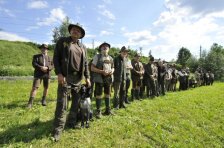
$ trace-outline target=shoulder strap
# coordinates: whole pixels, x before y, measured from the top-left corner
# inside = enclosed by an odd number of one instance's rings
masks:
[[[99,67],[100,59],[102,58],[102,54],[98,54],[97,56],[97,60],[96,67]]]

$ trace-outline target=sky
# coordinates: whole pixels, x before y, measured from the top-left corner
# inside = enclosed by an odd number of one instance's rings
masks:
[[[113,47],[121,48],[123,46],[129,47],[134,50],[138,50],[142,49],[142,54],[147,57],[150,51],[155,58],[160,58],[169,61],[177,58],[178,51],[182,47],[189,49],[192,54],[198,58],[200,51],[200,46],[205,50],[209,51],[213,43],[217,43],[224,46],[224,0],[0,0],[0,39],[14,41],[29,41],[41,44],[42,43],[52,44],[52,31],[55,27],[59,27],[66,16],[70,18],[71,23],[78,23],[82,25],[85,30],[86,34],[82,41],[86,46],[90,48],[99,46],[102,42],[108,42]]]

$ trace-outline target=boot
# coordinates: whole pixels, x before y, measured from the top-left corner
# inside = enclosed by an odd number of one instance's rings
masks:
[[[140,99],[139,92],[140,94],[140,90],[138,89],[135,90],[135,95],[136,99],[141,101],[143,99]]]
[[[124,97],[122,95],[119,101],[119,104],[120,108],[126,108],[126,107],[124,103]]]
[[[113,108],[115,109],[119,109],[118,100],[118,98],[116,97],[114,97],[113,104]]]
[[[125,98],[125,102],[126,104],[130,104],[129,99],[128,101],[128,96],[126,94]]]
[[[46,96],[43,96],[41,101],[42,105],[43,106],[47,106],[46,100]]]
[[[131,89],[131,98],[133,102],[134,100],[135,94],[135,90],[133,89]]]
[[[32,108],[34,97],[30,97],[28,103],[27,107],[30,108]]]
[[[115,115],[111,112],[110,108],[106,108],[105,112],[102,114],[107,115]]]
[[[96,118],[100,119],[102,115],[101,114],[101,109],[100,111],[101,103],[101,99],[97,99],[96,97],[96,109],[97,107],[96,114]]]

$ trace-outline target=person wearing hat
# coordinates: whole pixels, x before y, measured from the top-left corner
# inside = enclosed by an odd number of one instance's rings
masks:
[[[85,46],[78,40],[81,39],[85,36],[85,30],[78,24],[69,24],[68,29],[70,36],[68,37],[63,37],[59,39],[57,43],[54,51],[54,55],[53,59],[55,68],[55,72],[57,76],[58,82],[57,97],[57,101],[55,113],[54,123],[53,140],[58,141],[62,132],[64,128],[65,124],[70,128],[79,128],[81,127],[78,121],[78,115],[80,95],[79,92],[83,78],[85,78],[86,85],[89,87],[91,86],[89,72],[88,67],[87,50]],[[71,95],[71,107],[69,111],[68,118],[67,117],[67,97]]]
[[[128,57],[129,54],[128,53],[125,59],[125,65],[126,77],[126,81],[125,86],[126,84],[125,95],[125,102],[126,104],[130,104],[129,100],[128,99],[128,92],[131,82],[131,69],[133,69],[131,62],[131,61]]]
[[[110,109],[110,101],[111,87],[113,76],[114,69],[113,58],[109,55],[108,54],[110,48],[110,44],[105,42],[99,46],[99,49],[100,53],[94,56],[91,67],[91,69],[94,73],[93,76],[93,80],[95,84],[96,105],[97,110],[96,112],[96,116],[98,119],[101,118],[101,103],[103,91],[104,90],[105,101],[106,109],[104,113],[106,115],[111,115],[112,113]]]
[[[132,65],[133,69],[131,71],[132,87],[131,93],[132,95],[132,99],[134,102],[134,99],[141,100],[139,95],[140,91],[140,88],[142,84],[143,75],[144,73],[144,69],[143,65],[140,61],[140,56],[142,56],[138,53],[136,53],[133,60],[132,61]]]
[[[114,94],[113,107],[116,109],[122,108],[126,108],[125,104],[124,103],[124,98],[126,87],[125,88],[126,80],[126,67],[125,69],[126,63],[125,65],[126,59],[128,52],[127,48],[124,46],[123,46],[120,51],[120,54],[116,57],[114,59],[114,90]]]
[[[154,57],[152,56],[149,57],[149,61],[145,66],[145,73],[147,77],[147,85],[148,83],[147,87],[147,91],[149,88],[150,94],[150,95],[153,99],[156,95],[156,90],[155,79],[155,75],[157,74],[155,70],[154,59]]]
[[[46,97],[48,93],[48,89],[50,76],[50,72],[53,68],[53,64],[52,60],[48,55],[48,46],[45,44],[43,44],[39,47],[41,51],[41,53],[33,56],[32,64],[34,68],[34,78],[32,88],[30,93],[30,97],[28,103],[28,108],[32,108],[34,98],[36,94],[37,90],[39,87],[42,81],[43,81],[43,83],[44,89],[42,98],[41,102],[43,106],[46,106]]]

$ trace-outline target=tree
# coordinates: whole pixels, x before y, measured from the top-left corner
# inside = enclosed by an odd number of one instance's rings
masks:
[[[208,70],[214,73],[215,75],[216,80],[223,80],[224,78],[224,48],[216,43],[214,43],[211,48],[211,49],[205,58],[205,65],[203,65],[203,68],[207,70],[208,72]]]
[[[186,48],[183,47],[179,50],[178,55],[177,63],[182,64],[180,65],[185,66],[187,64],[187,60],[189,59],[191,55],[190,51]]]
[[[186,63],[189,67],[191,72],[195,72],[196,70],[199,66],[199,61],[195,56],[191,55],[189,59],[188,59]]]
[[[70,23],[69,17],[66,17],[63,21],[61,25],[59,27],[55,27],[53,30],[53,38],[52,42],[54,43],[58,43],[57,42],[60,37],[65,37],[70,35],[68,31],[68,26]]]

